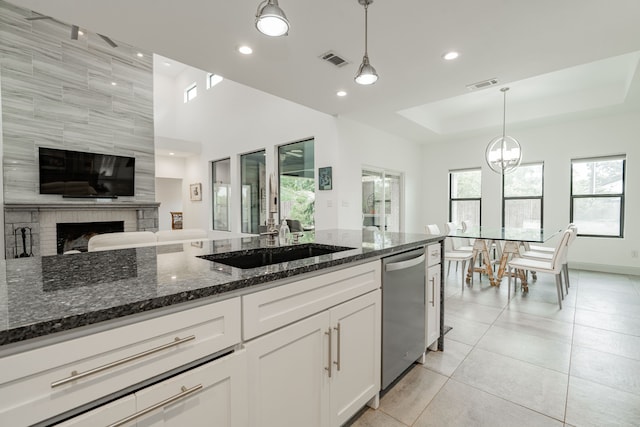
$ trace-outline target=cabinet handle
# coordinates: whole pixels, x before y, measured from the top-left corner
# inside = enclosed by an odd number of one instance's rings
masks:
[[[153,354],[178,345],[195,339],[195,334],[181,339],[177,337],[171,342],[149,350],[115,361],[90,370],[79,373],[75,370],[71,372],[71,376],[51,383],[51,388],[55,388],[73,381],[81,379],[86,377],[121,365]]]
[[[334,328],[337,332],[337,359],[334,363],[337,367],[337,371],[340,371],[341,364],[340,359],[341,361],[341,328],[340,323],[338,323],[336,328]]]
[[[432,297],[431,301],[432,307],[435,307],[435,277],[432,277],[430,280],[432,284],[432,292],[431,297]]]
[[[332,370],[332,331],[331,327],[329,327],[327,332],[325,332],[325,335],[328,335],[328,366],[324,369],[328,371],[328,377],[331,378]]]
[[[176,402],[192,394],[197,392],[203,388],[203,384],[199,384],[189,389],[184,386],[181,387],[181,392],[162,401],[133,414],[114,423],[109,425],[108,427],[118,427],[122,426],[147,414],[155,410]]]

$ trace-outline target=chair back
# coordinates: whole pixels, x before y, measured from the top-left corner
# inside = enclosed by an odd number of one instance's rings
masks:
[[[457,238],[459,237],[454,238],[449,238],[451,247],[454,251],[464,246],[470,246],[470,240],[466,238]],[[447,222],[446,225],[447,230],[447,234],[451,234],[456,232],[458,228],[456,222]]]
[[[551,261],[551,268],[555,270],[559,270],[566,261],[567,250],[570,238],[574,231],[568,229],[563,232],[562,237],[558,243],[555,249],[553,257]]]
[[[463,220],[461,224],[462,225],[462,229],[463,231],[467,231],[469,229],[473,227],[473,222],[469,220]]]
[[[426,234],[433,235],[439,235],[441,234],[439,228],[436,224],[430,224],[425,226],[425,230]]]

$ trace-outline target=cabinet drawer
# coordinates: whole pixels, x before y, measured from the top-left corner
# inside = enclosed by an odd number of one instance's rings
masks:
[[[441,260],[441,246],[438,242],[438,244],[434,244],[427,246],[426,250],[427,262],[427,266],[432,266],[438,264],[440,264]]]
[[[372,262],[339,270],[247,295],[242,297],[243,311],[243,331],[245,341],[331,307],[380,287],[381,281],[381,262],[377,260]]]
[[[240,342],[240,301],[238,297],[169,314],[20,353],[0,359],[0,425],[26,425],[46,419],[69,410],[236,344]]]

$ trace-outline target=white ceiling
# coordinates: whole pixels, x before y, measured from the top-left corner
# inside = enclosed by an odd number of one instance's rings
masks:
[[[254,17],[259,0],[108,0],[10,0],[16,4],[165,56],[329,114],[344,116],[422,143],[501,125],[502,117],[502,94],[498,89],[509,85],[507,119],[509,124],[603,111],[640,108],[640,77],[637,71],[640,47],[640,0],[533,0],[448,0],[376,0],[369,8],[369,57],[381,77],[374,86],[362,87],[352,81],[364,51],[364,10],[357,0],[279,0],[292,25],[288,37],[270,38],[258,33],[254,26]],[[331,49],[351,63],[338,69],[317,57]],[[501,84],[476,92],[469,92],[465,85],[495,77]],[[459,50],[461,57],[446,63],[440,56],[448,50]],[[255,52],[249,57],[235,51],[240,44],[249,44]],[[339,89],[349,92],[343,99],[335,95]]]

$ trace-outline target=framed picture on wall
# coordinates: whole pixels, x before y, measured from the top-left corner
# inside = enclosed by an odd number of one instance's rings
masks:
[[[319,183],[319,190],[332,190],[332,167],[323,167],[318,169]]]
[[[190,184],[190,200],[193,201],[201,201],[202,199],[202,184],[200,183]]]

